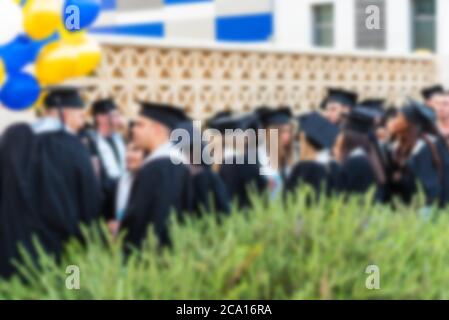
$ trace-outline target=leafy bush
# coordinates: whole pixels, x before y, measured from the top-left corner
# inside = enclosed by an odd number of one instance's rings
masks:
[[[200,219],[190,219],[181,225],[174,221],[171,229],[173,244],[171,249],[158,249],[152,231],[144,248],[125,259],[122,253],[122,241],[109,237],[103,226],[103,235],[94,228],[84,230],[89,246],[73,241],[68,243],[62,260],[58,265],[51,256],[41,252],[38,271],[30,261],[19,268],[22,280],[17,276],[9,281],[0,281],[0,298],[15,299],[272,299],[449,299],[449,217],[444,210],[430,208],[426,212],[419,210],[421,199],[409,207],[397,207],[393,210],[389,206],[373,205],[369,194],[365,197],[322,199],[310,206],[310,194],[304,190],[285,202],[279,200],[269,203],[263,198],[254,198],[254,208],[244,213],[235,211],[229,216],[218,221],[214,215],[208,215]],[[69,264],[80,267],[80,290],[67,290],[66,285],[66,268]],[[380,290],[368,290],[365,285],[368,275],[366,269],[370,264],[380,267]]]

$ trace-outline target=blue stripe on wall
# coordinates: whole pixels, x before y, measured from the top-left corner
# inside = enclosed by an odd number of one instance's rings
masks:
[[[159,38],[164,37],[165,32],[163,23],[146,23],[142,24],[125,25],[109,26],[105,26],[93,28],[90,31],[97,34],[108,34],[119,35],[132,36],[151,37],[155,37]]]
[[[102,9],[105,10],[114,10],[116,7],[116,0],[102,0]]]
[[[216,39],[220,41],[237,41],[246,42],[267,41],[273,35],[273,15],[270,13],[240,16],[218,17],[215,22],[216,26]]]

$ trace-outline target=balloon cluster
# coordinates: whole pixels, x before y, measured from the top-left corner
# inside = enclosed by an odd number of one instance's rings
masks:
[[[100,12],[100,0],[0,0],[0,104],[12,110],[23,110],[33,106],[39,99],[42,87],[58,84],[72,78],[85,76],[94,71],[101,59],[101,51],[99,45],[87,35],[86,29],[93,24]]]

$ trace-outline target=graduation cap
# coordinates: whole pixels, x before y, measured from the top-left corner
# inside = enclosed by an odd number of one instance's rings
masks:
[[[97,100],[92,106],[92,112],[94,115],[103,114],[107,114],[111,112],[112,111],[117,110],[117,106],[112,98],[109,98],[105,99]]]
[[[255,109],[254,112],[256,114],[260,117],[264,116],[265,114],[270,113],[273,109],[273,108],[263,105],[265,106],[260,106]]]
[[[367,99],[357,104],[360,106],[362,106],[368,108],[382,111],[384,110],[385,100],[383,99]]]
[[[227,110],[225,111],[221,111],[215,114],[214,116],[207,120],[206,125],[208,127],[212,128],[216,125],[214,124],[221,119],[229,117],[232,115],[232,112]]]
[[[222,117],[210,123],[209,128],[216,129],[223,133],[228,129],[235,130],[240,129],[244,131],[250,129],[258,129],[260,126],[260,119],[256,114],[252,113],[248,113],[243,115],[233,115],[225,117]]]
[[[444,93],[444,89],[443,86],[439,85],[433,85],[435,86],[428,87],[423,89],[422,92],[421,92],[424,99],[427,100],[431,99],[434,95]]]
[[[350,91],[342,89],[329,88],[327,98],[325,99],[325,103],[324,103],[320,106],[325,109],[326,104],[332,102],[336,102],[350,107],[354,107],[357,103],[358,96],[357,93]]]
[[[174,129],[180,122],[185,121],[189,119],[185,112],[179,108],[169,105],[156,103],[146,102],[140,102],[141,108],[140,115],[141,115],[150,119],[158,122],[166,126],[171,129]]]
[[[383,126],[385,126],[388,120],[391,119],[397,115],[398,111],[397,107],[391,106],[384,110],[381,121],[380,125]]]
[[[293,115],[289,107],[284,107],[276,110],[263,110],[263,112],[258,111],[259,117],[261,122],[265,127],[273,125],[279,125],[288,124],[291,120]]]
[[[358,107],[351,111],[347,116],[345,120],[344,129],[359,132],[357,133],[367,134],[373,131],[375,126],[377,122],[381,120],[383,114],[377,110],[364,107]]]
[[[44,106],[49,109],[60,108],[71,108],[80,109],[84,108],[84,103],[79,92],[80,88],[74,87],[50,87],[43,89],[48,92],[44,100]]]
[[[338,135],[339,135],[340,131],[339,127],[335,125],[329,121],[318,112],[315,112],[299,117],[300,129],[303,133],[304,132],[308,140],[313,144],[320,149],[326,149],[330,148],[334,145]]]
[[[435,131],[435,124],[437,117],[435,112],[429,107],[414,100],[410,100],[406,106],[401,110],[402,112],[409,121],[417,125],[422,129],[428,131]]]

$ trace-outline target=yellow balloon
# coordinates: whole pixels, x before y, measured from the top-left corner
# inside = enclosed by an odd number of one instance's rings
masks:
[[[23,8],[24,26],[25,31],[33,40],[42,40],[47,38],[57,31],[58,27],[61,23],[62,17],[62,4],[61,0],[28,0]]]
[[[73,76],[78,77],[86,76],[95,70],[98,66],[101,60],[101,49],[98,43],[93,39],[86,36],[79,44],[73,45],[73,49],[76,56],[76,62],[74,66],[73,72]]]
[[[30,107],[33,109],[37,112],[40,113],[42,111],[43,111],[44,100],[47,94],[46,92],[42,92],[39,96],[38,100]]]
[[[35,65],[36,76],[39,82],[44,85],[52,85],[57,84],[66,80],[73,76],[76,63],[76,54],[74,51],[72,46],[63,41],[59,41],[57,42],[51,43],[44,48],[39,55]]]
[[[72,31],[68,31],[62,21],[61,21],[58,26],[58,31],[61,39],[65,41],[69,42],[73,44],[78,44],[83,42],[87,34],[85,30]]]
[[[2,60],[0,58],[0,86],[2,86],[4,82],[6,77],[6,73],[4,64]]]

